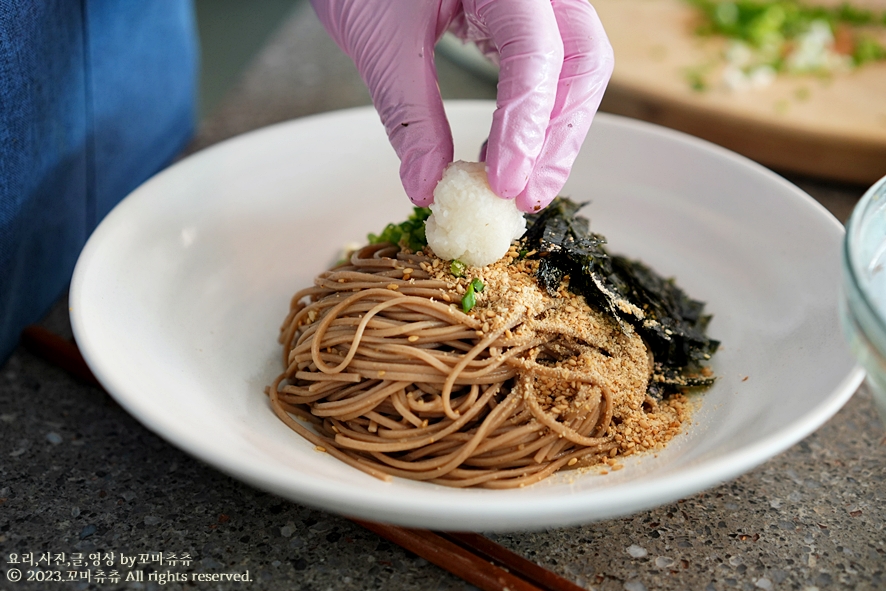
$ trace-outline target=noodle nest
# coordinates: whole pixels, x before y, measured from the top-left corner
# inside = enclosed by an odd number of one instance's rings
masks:
[[[683,413],[680,394],[660,403],[645,395],[653,362],[642,339],[564,288],[553,298],[536,285],[534,261],[520,260],[514,246],[501,261],[483,268],[467,268],[468,277],[453,277],[448,264],[430,254],[405,252],[389,244],[373,244],[354,252],[348,261],[316,277],[314,285],[295,294],[280,333],[284,370],[267,390],[274,413],[319,450],[383,480],[395,476],[455,487],[515,488],[535,483],[561,469],[604,464],[618,469],[618,457],[659,446],[678,432]],[[476,277],[486,286],[468,314],[459,307],[467,286]]]

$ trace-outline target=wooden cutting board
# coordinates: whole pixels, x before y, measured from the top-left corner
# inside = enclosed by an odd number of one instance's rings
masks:
[[[696,12],[682,0],[591,0],[601,18],[614,49],[616,60],[614,75],[603,99],[602,110],[634,117],[678,129],[725,146],[775,169],[842,181],[870,184],[886,174],[886,63],[881,62],[825,78],[814,76],[782,75],[770,86],[761,89],[731,90],[717,84],[703,91],[693,90],[688,74],[705,64],[717,62],[723,47],[722,41],[700,38],[694,34]],[[874,3],[886,9],[886,2],[878,0]]]

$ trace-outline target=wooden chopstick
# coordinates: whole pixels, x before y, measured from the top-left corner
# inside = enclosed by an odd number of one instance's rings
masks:
[[[484,591],[580,591],[580,587],[478,534],[459,532],[433,532],[428,530],[408,528],[356,519],[350,519],[355,523],[425,559]],[[25,328],[21,336],[22,343],[30,352],[63,369],[80,381],[93,386],[102,387],[86,363],[74,342],[67,340],[40,326],[32,325]]]
[[[350,519],[358,524],[420,556],[485,591],[517,590],[536,591],[583,591],[581,587],[478,534],[465,532],[442,532],[408,528]]]
[[[437,532],[443,537],[451,540],[482,558],[490,562],[506,569],[513,574],[531,582],[542,589],[553,591],[583,591],[581,587],[562,577],[517,554],[479,534],[467,532]]]
[[[351,519],[356,523],[384,538],[408,550],[479,588],[485,591],[548,591],[549,588],[539,587],[530,582],[519,577],[433,532],[427,530],[413,529],[374,522]]]

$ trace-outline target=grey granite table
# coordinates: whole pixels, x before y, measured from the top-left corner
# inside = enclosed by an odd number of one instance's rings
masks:
[[[468,584],[335,515],[295,504],[246,486],[189,457],[144,428],[97,388],[83,385],[20,347],[0,370],[0,573],[9,570],[9,554],[69,553],[119,552],[148,561],[133,568],[103,567],[106,577],[116,570],[120,581],[99,580],[94,566],[92,582],[10,582],[0,575],[0,589],[345,589],[467,589]],[[863,386],[846,407],[816,433],[748,474],[706,492],[648,512],[580,527],[491,536],[502,544],[592,590],[775,590],[886,589],[886,442],[868,391]],[[368,95],[350,63],[326,37],[306,3],[300,3],[215,114],[203,126],[190,151],[260,126],[325,110],[368,104]],[[864,188],[792,179],[844,221]],[[440,61],[441,86],[447,98],[494,98],[494,86]],[[248,572],[251,583],[196,582],[160,584],[159,574]],[[65,303],[61,301],[42,324],[70,336]],[[159,564],[156,553],[189,555],[189,564]],[[128,572],[143,572],[143,581],[125,581]]]

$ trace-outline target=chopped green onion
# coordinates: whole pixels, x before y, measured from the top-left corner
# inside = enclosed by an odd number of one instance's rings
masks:
[[[858,38],[853,53],[853,60],[856,65],[861,65],[868,62],[878,61],[886,59],[886,48],[873,39],[867,36]]]
[[[370,244],[389,243],[417,252],[423,249],[427,244],[425,232],[425,221],[431,214],[430,208],[414,207],[413,212],[406,221],[399,224],[388,224],[380,235],[368,234],[368,240]]]
[[[462,298],[462,309],[465,313],[469,313],[476,303],[476,298],[473,289],[469,286],[465,294]]]
[[[819,6],[803,0],[686,0],[708,17],[699,32],[703,34],[717,33],[756,44],[774,34],[783,39],[791,39],[808,29],[810,23],[817,20],[824,20],[834,31],[839,24],[856,27],[886,23],[886,11],[878,19],[876,14],[867,9],[854,7],[845,2],[836,7]]]
[[[451,262],[450,269],[451,273],[456,277],[463,277],[467,266],[462,262],[456,259]]]
[[[462,299],[462,308],[465,313],[470,312],[476,304],[476,292],[481,292],[484,290],[485,286],[481,280],[474,278],[469,284]]]
[[[886,24],[886,12],[874,12],[865,8],[854,7],[847,2],[834,6],[820,6],[806,0],[686,0],[702,14],[702,23],[696,30],[698,34],[705,36],[717,34],[732,40],[743,42],[755,51],[754,63],[740,66],[746,72],[753,66],[767,65],[778,71],[793,71],[799,73],[810,69],[792,66],[786,58],[814,27],[823,22],[834,36],[841,30],[852,38],[848,49],[853,65],[860,66],[866,63],[886,60],[886,47],[873,38],[867,36],[863,28]],[[700,77],[689,75],[690,86],[697,90],[701,90]],[[811,69],[820,69],[826,66],[815,66]]]

